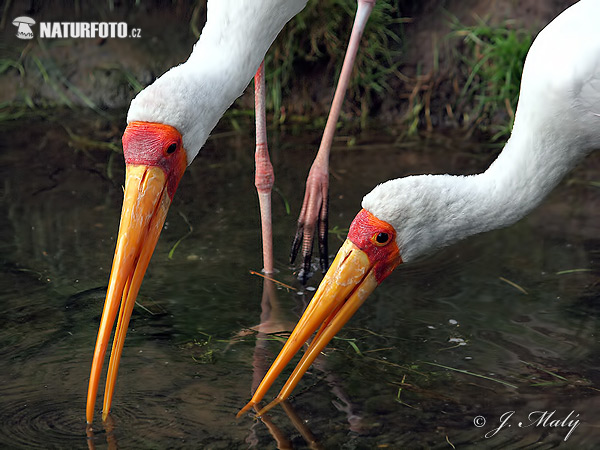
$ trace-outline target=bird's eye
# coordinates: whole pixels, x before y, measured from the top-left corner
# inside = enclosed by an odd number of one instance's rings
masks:
[[[170,154],[174,153],[177,149],[177,143],[173,143],[169,145],[166,150],[166,154]]]
[[[381,246],[385,245],[389,242],[390,238],[389,234],[384,232],[380,232],[372,236],[372,243],[378,246]]]

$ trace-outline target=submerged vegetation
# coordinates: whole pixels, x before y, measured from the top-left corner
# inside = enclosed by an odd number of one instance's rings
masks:
[[[415,56],[406,51],[413,38],[408,23],[418,23],[426,28],[431,5],[407,0],[376,2],[363,38],[342,114],[344,124],[365,127],[374,119],[403,128],[402,134],[412,134],[437,127],[451,126],[485,133],[499,139],[510,132],[510,125],[517,101],[523,61],[532,40],[530,32],[511,21],[494,27],[479,18],[473,26],[463,25],[448,12],[444,22],[448,31],[442,39],[432,38],[431,50]],[[191,6],[178,1],[169,6],[159,2],[149,6],[135,2],[129,5],[97,4],[90,10],[103,20],[115,17],[145,26],[147,42],[110,43],[110,52],[100,46],[109,47],[104,42],[84,43],[77,39],[36,40],[28,41],[12,40],[6,25],[2,31],[7,38],[0,48],[0,79],[4,93],[0,98],[0,121],[15,119],[27,114],[44,115],[57,108],[86,108],[106,117],[107,112],[123,113],[132,97],[169,67],[184,58],[206,20],[206,0],[198,0]],[[268,109],[274,126],[287,122],[309,123],[319,127],[323,125],[344,57],[356,7],[356,0],[310,1],[306,8],[284,28],[266,57]],[[189,27],[177,27],[176,50],[149,41],[151,32],[160,33],[150,18],[160,10],[165,13],[165,33],[185,20]],[[245,95],[229,113],[230,124],[235,127],[240,120],[250,120],[253,114],[252,95]],[[3,10],[3,23],[19,11],[15,4]],[[78,5],[72,14],[83,20],[85,8]],[[431,63],[431,70],[422,74],[420,67],[425,60]],[[440,61],[446,61],[451,70],[440,68]],[[432,121],[434,112],[441,118]]]

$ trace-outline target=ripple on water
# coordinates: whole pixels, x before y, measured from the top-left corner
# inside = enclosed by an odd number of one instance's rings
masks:
[[[46,389],[42,390],[17,382],[4,384],[0,390],[0,448],[65,448],[77,446],[81,447],[85,439],[85,428],[82,420],[81,411],[76,409],[72,399],[57,394]]]
[[[46,390],[29,390],[23,385],[14,384],[0,389],[0,448],[84,448],[87,444],[89,448],[121,446],[125,448],[182,448],[193,443],[211,442],[210,434],[205,424],[199,422],[192,417],[177,410],[171,399],[158,396],[149,398],[141,395],[128,401],[115,406],[115,411],[104,424],[100,419],[100,414],[96,415],[94,424],[86,430],[83,405],[80,399],[66,398]]]
[[[240,397],[229,393],[229,389],[234,390],[236,386],[234,382],[228,379],[229,370],[220,366],[203,366],[201,377],[190,376],[190,367],[177,358],[173,358],[168,365],[153,364],[147,367],[137,366],[133,372],[123,371],[123,378],[115,396],[111,416],[113,424],[101,424],[100,419],[100,405],[96,409],[93,442],[100,446],[110,439],[116,439],[121,448],[205,448],[219,443],[216,448],[235,448],[242,442],[246,434],[245,427],[239,425],[235,418],[241,402]],[[165,360],[165,355],[159,357],[160,347],[152,356],[151,361]],[[151,348],[149,344],[143,354],[149,353]],[[98,402],[103,401],[99,395]]]
[[[215,410],[215,397],[208,394],[197,394],[192,391],[192,398],[186,398],[182,392],[172,392],[167,395],[155,395],[149,396],[141,394],[128,397],[127,401],[114,405],[113,410],[107,421],[102,424],[97,416],[91,436],[92,443],[102,447],[105,442],[118,443],[121,448],[191,448],[204,448],[208,445],[214,445],[217,441],[223,444],[220,448],[229,448],[242,441],[243,435],[234,438],[235,431],[229,427],[235,424],[235,416],[232,411],[238,412],[232,404],[228,409],[228,414],[224,415]]]

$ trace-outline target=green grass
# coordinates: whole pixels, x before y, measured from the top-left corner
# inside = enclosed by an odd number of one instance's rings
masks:
[[[8,101],[0,103],[0,122],[4,121],[17,119],[26,115],[35,108],[33,100],[26,89],[19,87],[18,91],[20,99],[18,102]],[[0,51],[3,56],[0,60],[0,77],[11,76],[15,76],[24,81],[26,74],[26,70],[24,65],[22,56],[14,50],[2,45]]]
[[[3,56],[0,60],[0,77],[12,78],[16,87],[16,93],[11,100],[0,103],[0,121],[12,120],[27,116],[48,116],[58,109],[66,108],[73,110],[83,109],[92,111],[106,119],[110,118],[106,106],[100,105],[86,94],[82,88],[72,81],[74,60],[78,58],[78,50],[73,40],[63,40],[51,41],[37,39],[29,42],[24,48],[20,49],[16,46],[0,45],[0,52]],[[99,63],[88,76],[97,80],[108,73],[112,76],[112,84],[108,88],[117,89],[125,88],[134,95],[144,88],[133,74],[124,68],[116,59],[114,63]],[[72,47],[68,58],[57,59],[53,51],[60,47]]]
[[[459,95],[458,103],[472,105],[471,112],[464,115],[464,122],[475,125],[481,130],[492,135],[494,140],[506,137],[511,131],[518,98],[524,61],[532,42],[531,34],[523,30],[514,28],[513,22],[508,21],[497,27],[490,26],[481,18],[476,25],[469,27],[463,26],[454,18],[452,36],[457,36],[463,39],[463,44],[456,55],[460,62],[466,78]],[[456,110],[464,110],[459,105]]]
[[[268,111],[276,124],[290,119],[313,122],[316,95],[322,94],[322,109],[327,109],[341,68],[356,9],[356,0],[310,1],[304,10],[288,23],[266,56],[268,101]],[[38,39],[30,43],[21,51],[12,46],[2,50],[3,57],[0,61],[0,76],[14,76],[20,79],[21,92],[6,107],[0,119],[13,119],[27,113],[34,113],[57,107],[77,108],[84,107],[103,115],[103,108],[86,95],[83,89],[71,81],[72,66],[66,61],[53,59],[46,46],[73,46],[72,54],[78,52],[72,41],[44,42]],[[347,93],[345,109],[365,123],[374,106],[390,91],[389,81],[394,75],[400,62],[401,34],[402,20],[397,2],[380,1],[375,6],[363,37],[350,87]],[[119,86],[126,85],[132,97],[144,87],[134,74],[127,72],[115,59],[115,63],[103,62],[90,76],[98,78],[95,72],[110,71],[120,78]],[[188,26],[190,34],[197,36],[201,31],[206,13],[206,1],[197,0],[189,6]],[[101,17],[116,8],[109,2],[96,5]],[[324,82],[315,95],[314,87],[315,77]],[[319,117],[318,121],[324,123],[326,117]],[[237,108],[248,108],[242,102]],[[287,116],[285,109],[294,113]],[[141,8],[137,2],[132,8]],[[303,95],[291,95],[300,91]],[[44,89],[40,96],[40,86]]]
[[[445,40],[456,48],[450,74],[439,69],[439,60],[445,57],[436,50],[426,58],[433,58],[433,73],[417,73],[412,80],[400,73],[405,42],[403,23],[408,20],[403,14],[417,12],[423,9],[405,1],[380,0],[376,3],[363,36],[343,109],[341,122],[345,125],[365,127],[369,119],[377,116],[380,106],[386,98],[396,99],[399,111],[405,110],[404,125],[406,135],[416,134],[423,129],[433,130],[431,114],[441,115],[445,104],[449,118],[459,126],[481,131],[498,140],[510,133],[517,101],[523,62],[532,40],[531,35],[508,22],[493,27],[481,19],[473,26],[464,26],[455,18],[451,18],[452,31]],[[356,10],[356,0],[309,1],[304,10],[287,24],[266,56],[266,66],[268,113],[276,127],[288,121],[323,128],[343,61]],[[74,81],[72,64],[53,55],[71,53],[53,51],[55,46],[73,46],[72,54],[78,52],[72,42],[41,42],[37,40],[20,49],[0,45],[0,77],[14,77],[18,91],[11,101],[0,104],[0,122],[30,115],[48,115],[56,108],[89,109],[104,117],[107,107],[91,96],[86,88]],[[97,84],[96,89],[112,89],[132,97],[143,88],[143,83],[118,62],[106,60],[91,69],[90,76]],[[182,11],[190,12],[182,20],[187,21],[190,36],[199,34],[206,12],[206,0],[196,0],[189,5],[180,5]],[[227,117],[234,128],[244,128],[253,116],[251,96],[247,96],[227,113]],[[97,4],[100,16],[108,14],[107,9],[119,8],[110,2]],[[438,90],[445,80],[457,84],[457,91]],[[130,7],[135,11],[142,7],[140,1]],[[427,20],[425,15],[413,20]]]
[[[310,1],[303,11],[287,24],[267,54],[265,59],[268,108],[274,113],[274,122],[282,122],[284,99],[290,99],[294,91],[301,90],[305,95],[302,104],[295,107],[300,111],[311,111],[315,102],[310,95],[310,84],[315,81],[313,72],[318,71],[320,79],[326,80],[331,87],[329,98],[323,100],[327,105],[332,101],[334,88],[340,73],[356,10],[356,0]],[[358,116],[363,126],[368,116],[385,95],[391,92],[390,79],[395,76],[401,60],[402,41],[401,36],[403,19],[397,5],[388,1],[381,1],[376,3],[364,32],[345,102],[351,105],[344,110],[350,109],[353,115]]]

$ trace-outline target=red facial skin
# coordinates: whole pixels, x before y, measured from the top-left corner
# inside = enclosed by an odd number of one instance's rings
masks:
[[[373,214],[363,209],[357,215],[351,224],[348,235],[348,239],[353,242],[356,246],[366,253],[372,265],[377,282],[380,283],[402,262],[398,247],[395,241],[396,233],[393,227],[389,224],[377,218]],[[378,242],[378,236],[381,242]]]
[[[126,164],[155,166],[163,170],[167,178],[167,192],[171,201],[187,165],[187,155],[183,147],[181,134],[172,126],[157,123],[141,122],[130,122],[127,127],[122,139]]]

